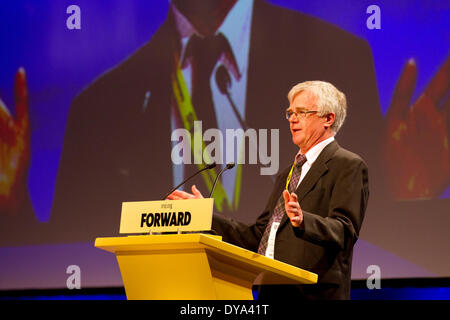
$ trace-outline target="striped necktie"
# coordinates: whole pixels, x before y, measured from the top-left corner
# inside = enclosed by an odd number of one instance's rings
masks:
[[[267,225],[259,244],[258,253],[262,255],[265,255],[268,243],[268,241],[273,222],[280,222],[282,218],[285,213],[284,198],[282,193],[275,207],[272,215]],[[296,157],[295,167],[294,167],[289,184],[288,189],[289,193],[295,192],[299,180],[301,175],[302,166],[306,161],[306,156],[299,153]]]

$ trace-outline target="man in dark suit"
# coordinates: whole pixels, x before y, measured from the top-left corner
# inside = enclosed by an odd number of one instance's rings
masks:
[[[349,299],[352,255],[353,247],[358,237],[369,198],[368,177],[368,170],[364,161],[357,155],[340,147],[334,138],[346,118],[346,97],[329,83],[317,81],[301,83],[293,87],[289,95],[290,105],[287,112],[293,143],[300,148],[293,166],[285,169],[279,174],[271,195],[263,212],[251,226],[218,214],[214,214],[213,229],[223,236],[223,240],[318,274],[318,284],[294,286],[261,286],[259,293],[261,298],[276,298],[280,296],[297,299]],[[201,192],[193,185],[192,194],[182,191],[175,191],[168,198],[173,200],[195,198],[202,198]]]

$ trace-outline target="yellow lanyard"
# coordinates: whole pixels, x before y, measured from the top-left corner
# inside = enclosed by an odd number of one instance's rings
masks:
[[[294,163],[291,168],[289,174],[287,178],[286,183],[285,189],[289,191],[289,189],[288,189],[290,181],[292,177],[293,170],[295,166],[295,163]]]

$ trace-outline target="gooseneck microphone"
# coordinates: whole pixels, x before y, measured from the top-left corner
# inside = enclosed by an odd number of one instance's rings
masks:
[[[242,129],[246,130],[248,127],[246,123],[242,118],[234,102],[228,89],[230,88],[231,84],[231,77],[228,71],[224,65],[220,65],[217,69],[215,76],[216,83],[219,89],[222,94],[226,95],[233,110],[242,128]]]
[[[217,175],[212,188],[210,193],[209,198],[211,198],[214,191],[219,178],[223,173],[225,171],[234,167],[236,165],[233,163],[228,163],[219,173],[218,175]]]
[[[201,169],[190,176],[174,188],[163,197],[163,200],[165,200],[170,194],[176,190],[181,186],[194,177],[200,173],[206,170],[208,170],[216,167],[216,162],[214,162],[210,164]]]

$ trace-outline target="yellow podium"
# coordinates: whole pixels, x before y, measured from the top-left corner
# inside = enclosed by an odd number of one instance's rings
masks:
[[[169,300],[252,300],[252,284],[311,284],[317,282],[317,275],[312,273],[224,242],[217,236],[196,233],[198,234],[177,234],[133,236],[102,238],[96,238],[95,247],[114,253],[117,258],[123,281],[127,298],[134,300],[146,299]]]

